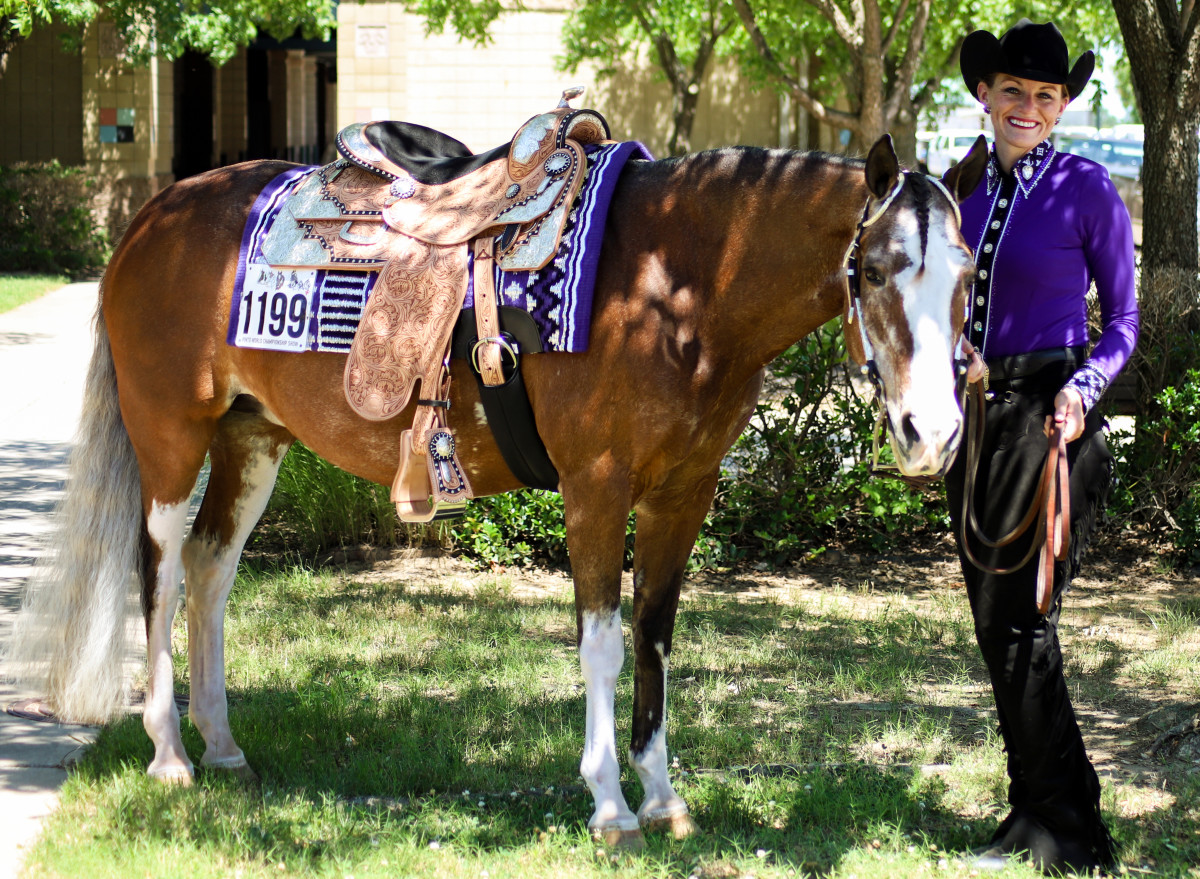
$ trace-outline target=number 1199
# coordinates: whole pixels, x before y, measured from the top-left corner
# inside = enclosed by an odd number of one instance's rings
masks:
[[[307,295],[303,292],[286,293],[281,290],[273,293],[248,291],[244,295],[241,309],[244,315],[241,331],[242,335],[254,334],[260,337],[265,334],[276,338],[283,337],[285,330],[288,337],[298,339],[306,330],[308,311]],[[257,317],[257,326],[253,329]]]

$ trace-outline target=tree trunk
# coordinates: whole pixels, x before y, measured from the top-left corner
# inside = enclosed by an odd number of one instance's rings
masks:
[[[1144,197],[1142,262],[1144,272],[1168,267],[1193,270],[1197,268],[1200,249],[1197,232],[1197,188],[1200,181],[1200,140],[1197,135],[1200,116],[1172,107],[1170,112],[1142,113],[1145,129],[1145,147],[1141,178]]]
[[[1195,271],[1198,266],[1197,211],[1198,152],[1197,127],[1200,123],[1200,41],[1193,17],[1197,14],[1191,2],[1179,7],[1150,0],[1112,0],[1130,64],[1139,111],[1145,126],[1145,151],[1141,176],[1144,196],[1143,235],[1143,272],[1170,269]]]
[[[698,104],[700,91],[698,87],[689,85],[682,88],[673,89],[673,128],[667,149],[671,155],[680,155],[691,151],[691,136]]]

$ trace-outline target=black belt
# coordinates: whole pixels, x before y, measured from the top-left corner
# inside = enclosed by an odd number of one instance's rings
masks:
[[[1086,358],[1086,346],[1068,347],[1064,346],[1014,355],[986,359],[987,373],[987,381],[989,385],[1001,382],[1007,382],[1031,376],[1052,365],[1063,364],[1076,369]]]

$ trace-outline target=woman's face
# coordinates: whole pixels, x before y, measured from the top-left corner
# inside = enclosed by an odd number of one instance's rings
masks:
[[[999,73],[990,87],[982,81],[978,88],[978,96],[991,110],[991,117],[998,147],[1015,158],[1019,158],[1047,138],[1067,105],[1068,98],[1062,85],[1043,83]]]

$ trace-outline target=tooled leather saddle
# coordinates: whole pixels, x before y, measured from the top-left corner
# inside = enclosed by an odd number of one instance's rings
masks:
[[[401,520],[422,522],[459,515],[472,495],[447,422],[450,339],[466,294],[471,247],[478,340],[471,354],[484,385],[501,385],[505,380],[501,358],[506,343],[500,331],[493,274],[494,261],[506,270],[541,269],[553,258],[587,167],[583,146],[609,141],[607,122],[596,111],[572,109],[567,102],[583,93],[581,88],[565,90],[557,108],[526,121],[510,143],[476,155],[455,139],[423,126],[393,121],[352,124],[337,135],[338,160],[312,171],[297,187],[264,242],[263,253],[270,265],[282,268],[329,268],[380,272],[353,340],[344,375],[344,390],[350,406],[364,418],[382,422],[406,408],[418,381],[421,389],[413,425],[402,433],[399,465],[391,493]]]

